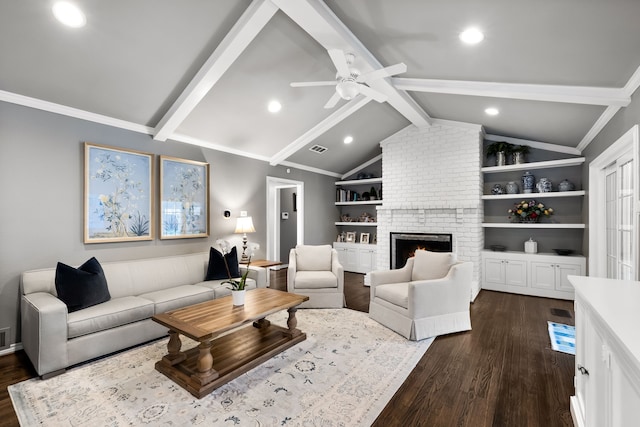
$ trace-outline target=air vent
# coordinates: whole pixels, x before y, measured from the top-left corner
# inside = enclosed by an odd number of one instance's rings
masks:
[[[316,144],[308,149],[311,151],[317,153],[322,153],[328,150],[326,149],[328,148]]]

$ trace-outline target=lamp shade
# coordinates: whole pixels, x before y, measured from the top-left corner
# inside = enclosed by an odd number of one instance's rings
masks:
[[[237,220],[235,231],[235,233],[251,233],[256,231],[253,225],[251,216],[246,216],[248,217],[238,217]]]

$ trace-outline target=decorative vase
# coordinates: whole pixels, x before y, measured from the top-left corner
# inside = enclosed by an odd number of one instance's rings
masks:
[[[504,166],[506,163],[506,157],[505,152],[501,151],[496,153],[496,166]]]
[[[522,181],[523,193],[532,193],[533,191],[535,181],[535,177],[529,171],[525,171],[523,175],[522,176]]]
[[[504,194],[505,191],[503,186],[500,184],[495,184],[492,189],[491,191],[493,195],[499,195]]]
[[[519,192],[519,188],[517,183],[513,181],[511,181],[506,184],[506,193],[509,194],[518,194]]]
[[[552,192],[552,183],[549,179],[542,177],[544,178],[540,178],[540,179],[536,185],[538,192],[541,193]]]
[[[233,304],[235,306],[240,306],[244,305],[246,290],[232,290],[232,294]]]
[[[575,185],[566,179],[564,179],[558,186],[558,190],[562,192],[567,191],[572,191],[575,189]]]
[[[513,155],[513,163],[516,164],[521,164],[525,163],[524,154],[521,152],[514,152]]]

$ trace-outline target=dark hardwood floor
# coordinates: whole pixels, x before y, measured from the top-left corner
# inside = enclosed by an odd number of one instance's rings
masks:
[[[487,291],[482,291],[471,308],[473,331],[438,337],[375,422],[375,427],[404,426],[471,426],[476,427],[491,426],[500,427],[515,426],[548,427],[572,425],[569,409],[569,397],[574,394],[573,383],[574,357],[551,350],[547,330],[547,319],[573,325],[574,319],[552,315],[551,308],[567,310],[573,315],[573,302]],[[0,426],[18,426],[6,386],[35,376],[34,370],[23,351],[0,357]],[[345,295],[348,308],[368,312],[370,288],[363,286],[363,275],[345,272]],[[271,287],[286,290],[286,269],[271,272]]]

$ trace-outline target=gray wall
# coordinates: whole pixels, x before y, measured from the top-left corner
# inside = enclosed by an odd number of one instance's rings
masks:
[[[272,167],[268,163],[181,143],[153,141],[150,136],[11,104],[0,102],[0,176],[2,200],[0,207],[0,328],[10,327],[9,343],[20,342],[19,327],[19,281],[21,272],[32,269],[54,267],[58,261],[76,266],[94,255],[101,262],[199,252],[207,250],[220,236],[240,242],[240,236],[234,235],[235,219],[245,209],[253,218],[256,233],[249,234],[249,241],[259,243],[261,249],[255,256],[264,258],[266,250],[266,175],[302,181],[308,196],[305,201],[305,244],[330,244],[335,237],[334,214],[334,178],[294,169],[287,175],[285,167]],[[119,243],[83,244],[83,141],[200,161],[210,162],[210,238],[205,238]],[[232,219],[225,219],[221,213],[226,209],[231,209]],[[158,171],[156,158],[156,185]]]
[[[583,212],[583,217],[586,224],[589,222],[589,217],[588,206],[589,202],[588,197],[589,183],[588,179],[589,175],[589,164],[594,160],[612,144],[615,142],[633,126],[640,123],[640,96],[637,90],[631,98],[631,102],[629,106],[622,108],[585,149],[582,154],[586,159],[582,179],[584,187],[587,193],[584,199]],[[584,254],[588,257],[588,239],[588,226],[585,231],[585,236],[583,246]]]
[[[280,215],[280,261],[284,263],[288,263],[290,249],[295,247],[297,242],[297,211],[294,211],[293,206],[293,194],[297,192],[295,188],[285,188],[280,190],[281,212],[288,212],[289,218],[285,220]]]

